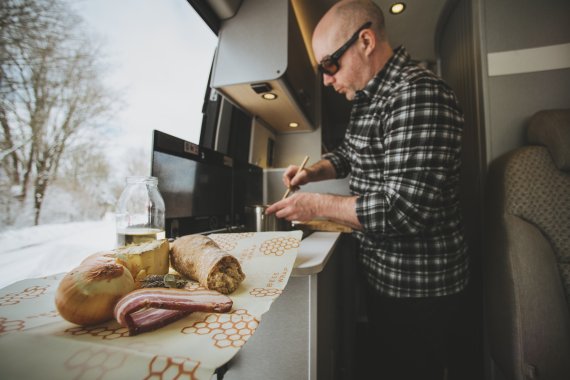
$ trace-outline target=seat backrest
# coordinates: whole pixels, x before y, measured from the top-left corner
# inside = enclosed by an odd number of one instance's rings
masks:
[[[540,111],[532,117],[527,132],[527,139],[530,144],[545,146],[549,154],[541,159],[537,158],[534,176],[535,181],[539,183],[535,192],[529,192],[527,199],[534,202],[526,202],[523,206],[524,198],[520,198],[521,205],[512,204],[512,208],[509,212],[528,220],[537,226],[545,235],[552,245],[559,267],[564,285],[568,303],[570,306],[570,110],[550,110]],[[516,194],[513,188],[513,198],[520,194]]]
[[[547,149],[541,146],[529,146],[518,150],[512,157],[505,173],[505,213],[516,216],[537,227],[549,242],[554,252],[568,299],[570,300],[570,173],[564,173],[555,166]]]
[[[498,159],[491,165],[488,178],[487,247],[484,261],[486,330],[490,353],[496,366],[506,379],[570,379],[570,125],[570,110],[539,111],[531,120],[528,129],[528,138],[530,145],[515,150]]]

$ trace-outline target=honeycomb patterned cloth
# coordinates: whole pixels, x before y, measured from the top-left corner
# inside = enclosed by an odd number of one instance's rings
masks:
[[[284,290],[296,260],[302,237],[302,231],[272,232],[217,234],[209,235],[220,247],[239,259],[246,278],[232,295],[233,307],[229,313],[209,313],[197,312],[155,331],[129,337],[129,330],[113,320],[94,326],[76,326],[62,319],[55,308],[54,299],[56,290],[64,274],[21,281],[0,290],[0,379],[37,379],[42,378],[65,379],[211,379],[214,371],[232,358],[251,337],[259,326],[262,315],[269,310],[271,304]],[[191,282],[185,287],[189,292],[203,289],[199,283]],[[279,338],[275,339],[275,346],[279,346]]]
[[[536,226],[544,235],[551,245],[556,257],[563,282],[568,302],[570,305],[570,172],[561,171],[555,166],[547,149],[541,146],[529,146],[520,149],[512,156],[507,168],[505,181],[506,197],[506,212],[520,217]]]

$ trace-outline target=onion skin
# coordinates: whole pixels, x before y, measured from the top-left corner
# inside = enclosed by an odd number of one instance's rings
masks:
[[[79,266],[82,266],[86,264],[96,263],[100,263],[117,262],[114,253],[111,251],[102,251],[90,255],[85,258],[80,264]],[[124,265],[121,261],[119,264],[123,264]]]
[[[56,291],[55,302],[59,314],[68,321],[80,325],[92,325],[104,322],[113,318],[114,307],[118,300],[128,293],[135,289],[135,284],[132,276],[128,269],[110,257],[100,256],[93,260],[85,260],[82,264],[65,275]]]

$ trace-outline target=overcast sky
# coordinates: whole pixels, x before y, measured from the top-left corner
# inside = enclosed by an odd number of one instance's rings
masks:
[[[90,30],[103,40],[107,62],[111,63],[112,71],[107,85],[120,91],[125,102],[113,123],[121,129],[122,134],[113,139],[119,147],[142,147],[150,152],[152,130],[157,129],[198,144],[202,116],[201,112],[204,94],[216,44],[217,38],[185,0],[68,0],[86,21]]]

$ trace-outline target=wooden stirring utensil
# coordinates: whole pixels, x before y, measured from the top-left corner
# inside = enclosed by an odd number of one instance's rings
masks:
[[[305,156],[305,157],[296,174],[300,173],[304,168],[309,158],[309,156]],[[291,191],[291,187],[288,187],[282,199],[285,199],[289,195]]]

